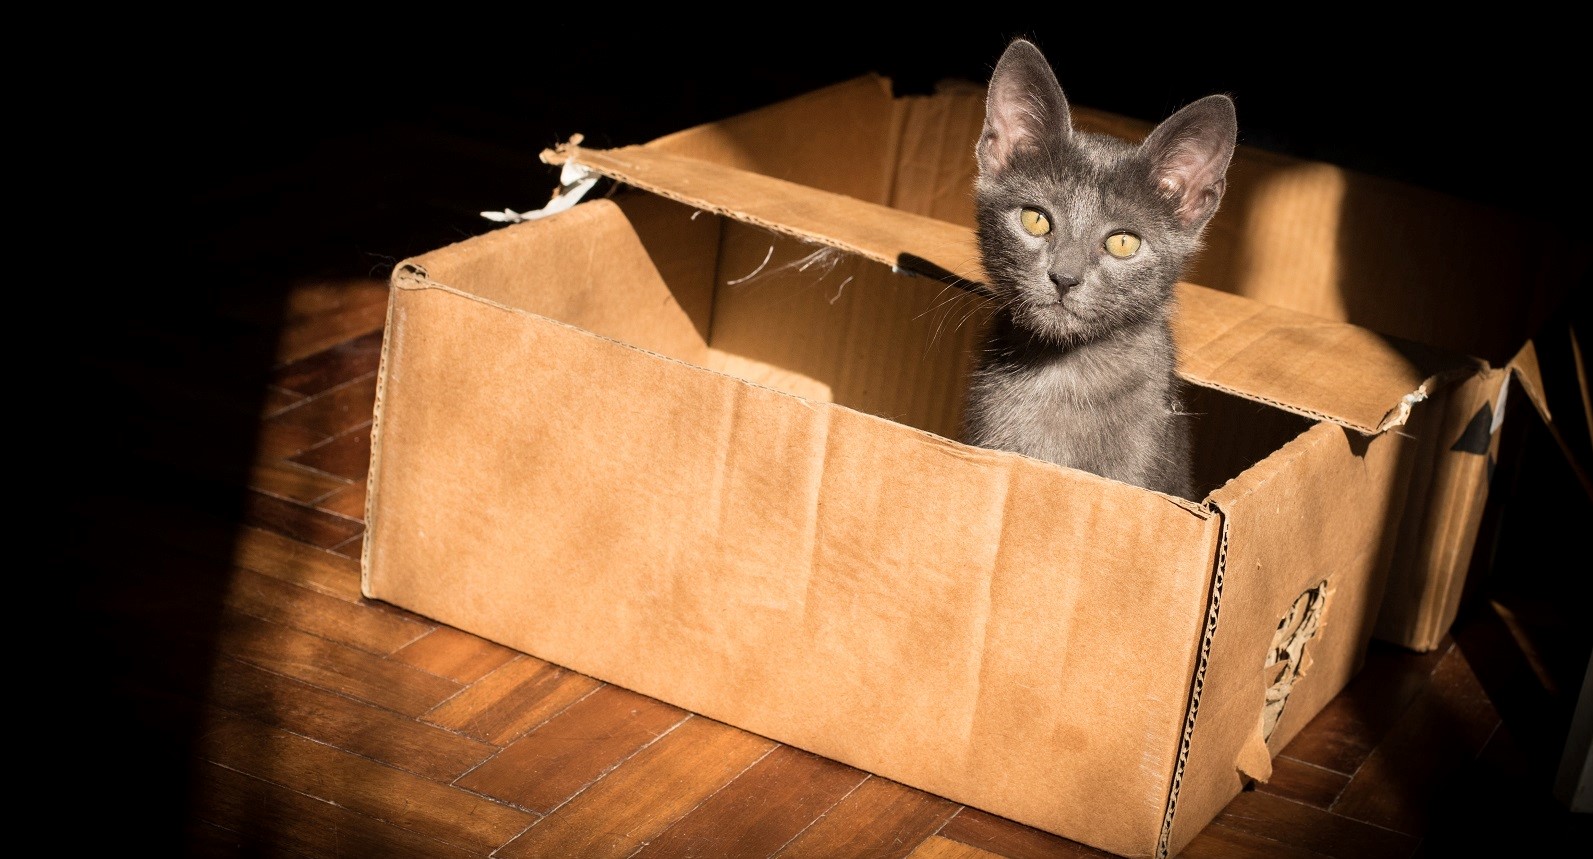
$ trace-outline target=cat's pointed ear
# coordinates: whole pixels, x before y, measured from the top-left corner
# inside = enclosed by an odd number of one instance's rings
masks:
[[[1068,103],[1051,67],[1039,49],[1029,41],[1018,39],[1010,44],[998,62],[990,80],[986,101],[986,112],[983,130],[977,145],[977,161],[982,174],[993,176],[1003,171],[1011,162],[1015,153],[1025,150],[1043,150],[1067,139],[1072,133]]]
[[[1233,102],[1225,95],[1212,95],[1186,106],[1160,124],[1142,144],[1142,151],[1149,156],[1157,189],[1173,203],[1178,217],[1185,227],[1201,227],[1216,211],[1226,187],[1226,175],[1236,143],[1237,123]]]

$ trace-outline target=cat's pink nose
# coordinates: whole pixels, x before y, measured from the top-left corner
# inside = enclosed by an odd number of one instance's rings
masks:
[[[1059,273],[1054,271],[1049,274],[1050,279],[1055,287],[1059,298],[1065,296],[1068,290],[1076,285],[1080,282],[1078,278],[1071,275]]]

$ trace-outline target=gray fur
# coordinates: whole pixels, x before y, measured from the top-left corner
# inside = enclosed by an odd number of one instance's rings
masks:
[[[1233,102],[1221,95],[1205,97],[1172,115],[1140,145],[1073,130],[1067,101],[1048,62],[1033,44],[1020,39],[1010,44],[993,73],[987,94],[985,127],[977,147],[976,220],[982,262],[998,303],[970,381],[963,438],[970,444],[1008,450],[1188,499],[1192,493],[1188,418],[1183,412],[1170,327],[1174,286],[1220,202],[1237,132]],[[1106,236],[1124,230],[1141,238],[1140,250],[1129,259],[1114,258],[1103,249]],[[1019,220],[1025,206],[1048,214],[1052,232],[1040,238],[1027,233]]]

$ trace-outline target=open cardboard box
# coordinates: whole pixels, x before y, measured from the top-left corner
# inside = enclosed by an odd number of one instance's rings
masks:
[[[1571,426],[1575,444],[1568,445],[1551,420],[1542,375],[1578,379],[1564,328],[1548,353],[1559,364],[1541,369],[1533,337],[1565,304],[1573,285],[1587,283],[1590,255],[1586,241],[1508,212],[1337,167],[1240,145],[1229,171],[1227,192],[1187,281],[1482,359],[1472,383],[1433,392],[1423,423],[1403,430],[1419,435],[1420,447],[1376,636],[1421,652],[1437,647],[1456,618],[1483,515],[1511,379],[1515,378],[1591,493],[1586,428]],[[951,81],[933,95],[894,97],[889,79],[869,75],[720,122],[710,123],[653,141],[647,148],[775,177],[972,228],[974,148],[984,116],[984,86]],[[1081,128],[1138,141],[1152,125],[1074,105],[1073,120]],[[1573,419],[1588,412],[1585,394],[1571,380],[1559,402]]]
[[[1355,674],[1384,601],[1388,571],[1413,543],[1453,535],[1428,523],[1439,487],[1437,431],[1498,396],[1507,371],[1363,328],[1187,283],[1179,286],[1180,372],[1196,386],[1198,500],[1177,499],[1054,465],[954,442],[969,355],[984,310],[971,231],[947,213],[965,202],[947,183],[967,153],[925,131],[972,127],[945,118],[979,107],[963,95],[896,101],[872,78],[644,146],[600,152],[567,145],[549,158],[619,180],[623,192],[410,259],[396,267],[378,391],[363,564],[364,593],[551,661],[800,748],[1128,857],[1178,852]],[[793,131],[788,110],[841,110],[832,141]]]

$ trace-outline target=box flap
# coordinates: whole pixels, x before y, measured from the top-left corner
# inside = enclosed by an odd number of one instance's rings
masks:
[[[1179,313],[1173,322],[1180,351],[1180,373],[1192,381],[1316,419],[1324,419],[1370,436],[1404,424],[1412,407],[1443,386],[1487,369],[1482,361],[1445,353],[1413,342],[1382,335],[1354,325],[1324,319],[1191,284],[1179,284]]]
[[[1553,421],[1544,393],[1544,385],[1535,345],[1532,341],[1528,341],[1509,362],[1508,367],[1512,372],[1536,410],[1545,423],[1552,425]]]
[[[1181,374],[1193,382],[1372,435],[1403,424],[1411,408],[1438,386],[1481,370],[1483,363],[1375,333],[1193,285],[1180,284],[1175,331],[1181,354]],[[556,164],[571,162],[617,181],[705,210],[808,241],[857,254],[910,273],[933,278],[987,296],[973,232],[968,228],[754,173],[708,163],[639,145],[600,151],[567,144],[543,153],[543,160]]]
[[[959,283],[967,288],[979,290],[984,279],[970,229],[760,174],[684,157],[640,145],[601,151],[565,144],[541,154],[550,165],[572,162],[612,179],[694,207],[855,254],[913,273]]]

